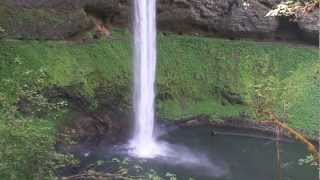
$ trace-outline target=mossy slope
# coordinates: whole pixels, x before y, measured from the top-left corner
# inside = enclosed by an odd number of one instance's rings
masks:
[[[285,104],[289,117],[289,123],[294,127],[307,132],[311,135],[315,135],[319,123],[317,107],[319,107],[319,83],[317,78],[319,71],[319,58],[316,49],[292,47],[282,44],[260,43],[245,41],[234,41],[186,36],[166,35],[160,34],[158,48],[157,109],[161,118],[177,120],[182,118],[204,114],[208,115],[214,119],[224,117],[235,117],[244,115],[254,117],[252,105],[255,97],[254,87],[271,81],[271,97],[279,109]],[[131,100],[132,68],[131,38],[128,32],[116,31],[110,40],[84,44],[62,42],[23,41],[9,40],[0,41],[0,73],[2,86],[0,90],[13,104],[17,99],[15,91],[24,85],[26,79],[34,79],[42,73],[47,76],[46,82],[42,83],[43,88],[54,87],[77,86],[83,95],[95,101],[97,90],[103,90],[106,97],[120,97],[127,105]]]

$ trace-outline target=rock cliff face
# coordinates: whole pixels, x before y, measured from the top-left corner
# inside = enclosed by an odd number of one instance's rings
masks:
[[[312,13],[306,15],[300,16],[297,22],[284,21],[276,17],[266,17],[267,12],[281,0],[158,0],[158,25],[160,30],[181,33],[203,34],[210,36],[220,36],[230,38],[239,38],[246,37],[264,39],[273,39],[296,40],[303,41],[315,44],[318,43],[319,16],[316,10]],[[132,0],[4,0],[0,5],[0,11],[1,15],[0,22],[8,31],[9,35],[21,38],[30,38],[61,39],[76,35],[91,28],[94,24],[89,15],[100,19],[105,23],[109,25],[122,27],[130,25],[131,6]],[[16,14],[11,10],[18,10]]]
[[[318,10],[314,10],[314,11],[308,14],[304,14],[299,16],[297,20],[297,23],[302,32],[303,32],[304,38],[309,39],[315,43],[319,44],[319,39],[320,21],[320,17],[319,8]]]
[[[171,30],[175,30],[179,29],[182,33],[185,29],[192,31],[201,30],[205,32],[225,35],[242,36],[254,36],[269,37],[277,30],[278,23],[275,17],[266,17],[264,15],[271,9],[258,1],[253,1],[246,3],[239,0],[201,0],[203,1],[195,0],[178,0],[172,1],[164,0],[160,3],[159,10],[159,23],[161,27]]]

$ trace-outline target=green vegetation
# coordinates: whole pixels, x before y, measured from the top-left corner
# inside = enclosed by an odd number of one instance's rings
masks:
[[[0,156],[1,160],[0,165],[0,179],[15,180],[54,179],[56,176],[56,170],[59,168],[77,163],[70,154],[68,155],[57,153],[55,149],[56,140],[55,129],[52,125],[52,123],[46,120],[21,118],[17,119],[9,119],[1,115],[0,120],[0,133],[1,137],[0,144]]]
[[[260,43],[245,41],[233,41],[186,36],[168,35],[159,34],[158,74],[157,85],[157,110],[161,119],[177,120],[188,117],[200,115],[208,115],[213,120],[220,120],[224,118],[244,116],[257,119],[255,111],[262,107],[279,113],[288,124],[312,137],[316,137],[318,132],[320,96],[319,77],[320,66],[318,54],[316,49],[300,47],[291,47],[282,44]],[[131,108],[132,60],[131,37],[127,31],[118,30],[114,32],[113,37],[108,40],[82,44],[69,42],[0,40],[0,108],[1,112],[0,121],[0,143],[0,178],[11,179],[32,179],[36,178],[45,179],[53,178],[56,169],[66,163],[75,163],[72,157],[55,153],[54,146],[57,140],[57,130],[63,121],[68,108],[67,103],[64,99],[48,100],[42,92],[57,87],[73,88],[90,102],[93,110],[98,106],[101,99],[109,99],[119,107],[127,109]],[[26,101],[28,106],[24,105]]]
[[[159,78],[158,82],[159,94],[168,97],[172,97],[168,101],[164,101],[160,104],[165,110],[160,109],[160,113],[167,118],[178,118],[184,115],[188,116],[202,114],[208,114],[217,117],[239,116],[241,114],[246,114],[252,117],[254,114],[248,106],[257,106],[257,95],[264,96],[266,103],[277,112],[284,112],[289,115],[289,124],[296,128],[312,132],[316,138],[318,119],[319,115],[316,109],[319,105],[319,89],[317,75],[319,68],[319,58],[316,50],[301,48],[289,47],[279,44],[258,44],[253,42],[237,41],[239,42],[193,37],[187,37],[170,36],[166,37],[161,37],[159,47],[160,51],[159,58]],[[226,95],[241,95],[240,100],[244,102],[239,104],[234,102],[226,101]]]
[[[27,73],[19,76],[25,76],[19,81],[21,88],[17,86],[12,79],[1,79],[2,86],[0,92],[0,136],[2,137],[0,141],[0,179],[16,180],[25,179],[23,180],[44,179],[55,179],[57,170],[68,165],[75,165],[77,162],[72,155],[57,153],[55,147],[57,140],[57,127],[58,123],[65,111],[66,102],[62,101],[51,102],[40,93],[41,86],[46,79],[45,74],[40,74],[36,77],[29,76],[31,71]],[[18,66],[21,62],[18,57],[13,62]],[[11,101],[9,97],[15,98],[15,102]],[[14,93],[13,97],[5,93]],[[3,73],[3,66],[1,70]]]
[[[296,17],[303,15],[304,13],[308,13],[318,9],[320,5],[320,0],[288,0],[286,1],[281,1],[280,4],[278,4],[276,8],[275,8],[269,12],[268,12],[267,16],[287,16],[295,18]]]
[[[177,119],[204,114],[209,115],[214,119],[224,117],[232,117],[242,115],[254,117],[253,109],[249,106],[256,106],[257,93],[261,88],[270,89],[263,93],[278,111],[285,111],[289,114],[289,124],[310,134],[317,132],[318,115],[316,109],[318,102],[317,74],[319,69],[318,55],[316,49],[297,47],[290,47],[279,44],[258,43],[246,41],[230,41],[215,39],[169,35],[159,35],[159,52],[157,89],[158,111],[163,119]],[[10,103],[16,103],[19,98],[16,95],[20,88],[24,86],[27,79],[33,79],[42,73],[48,76],[46,81],[42,83],[40,88],[77,86],[81,94],[87,97],[95,104],[95,96],[98,89],[106,96],[117,97],[124,107],[129,107],[131,99],[131,80],[132,74],[131,69],[132,61],[129,32],[116,31],[111,40],[85,44],[75,44],[63,42],[21,41],[8,40],[2,41],[0,47],[2,92],[7,98]]]

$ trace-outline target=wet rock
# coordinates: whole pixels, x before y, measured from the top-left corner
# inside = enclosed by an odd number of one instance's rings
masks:
[[[179,120],[177,124],[180,127],[192,127],[206,125],[210,124],[210,117],[209,117],[205,115],[200,115],[198,116]]]
[[[245,104],[244,100],[243,99],[240,94],[229,91],[221,91],[221,95],[224,99],[228,101],[228,103],[233,104],[231,105],[238,104]]]
[[[111,99],[103,94],[96,95],[97,103],[95,108],[92,107],[94,103],[84,96],[78,91],[79,87],[75,85],[71,87],[59,87],[47,89],[43,94],[49,99],[62,99],[68,102],[68,107],[69,111],[68,118],[68,124],[65,126],[63,131],[67,131],[66,133],[72,139],[77,142],[93,144],[100,144],[102,140],[110,144],[126,141],[129,136],[130,132],[130,119],[127,112],[121,109],[119,103],[116,99]],[[103,102],[98,101],[101,99]]]
[[[95,144],[99,144],[103,141],[107,142],[112,144],[121,142],[126,140],[126,133],[128,130],[127,124],[124,123],[123,117],[119,116],[115,117],[113,112],[110,111],[90,113],[82,111],[78,109],[75,109],[72,116],[69,118],[71,119],[70,124],[67,128],[73,129],[73,133],[69,134],[71,138],[77,142]]]

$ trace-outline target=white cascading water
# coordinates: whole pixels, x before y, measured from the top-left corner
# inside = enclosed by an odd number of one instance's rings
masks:
[[[155,89],[156,65],[156,0],[134,0],[134,56],[135,60],[134,67],[134,112],[135,124],[134,135],[130,142],[131,154],[140,158],[153,158],[157,156],[161,156],[169,162],[179,164],[192,164],[199,167],[205,168],[214,176],[221,176],[226,173],[223,169],[211,163],[206,156],[200,153],[196,153],[183,146],[175,145],[161,141],[157,141],[154,135],[154,128],[155,116],[154,111]]]
[[[133,139],[131,141],[131,147],[133,148],[133,152],[136,156],[146,158],[151,158],[157,155],[159,150],[157,143],[153,134],[154,128],[154,110],[155,88],[154,88],[156,72],[156,0],[134,0],[134,53],[135,57],[134,72],[134,99],[135,127]]]

